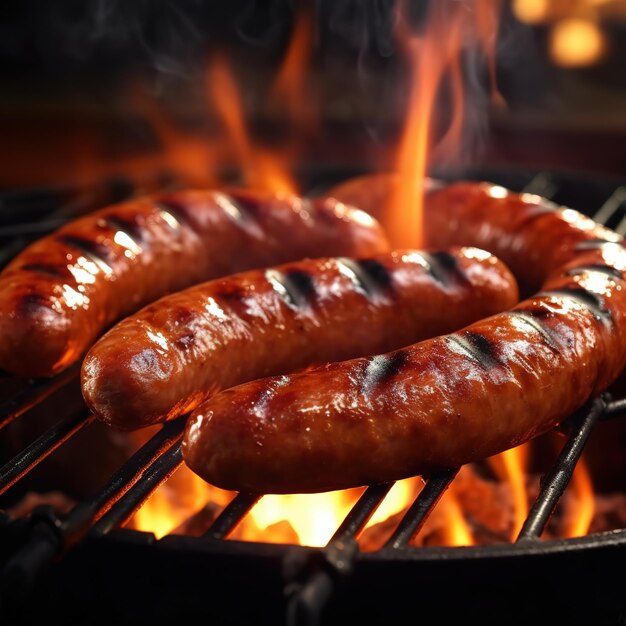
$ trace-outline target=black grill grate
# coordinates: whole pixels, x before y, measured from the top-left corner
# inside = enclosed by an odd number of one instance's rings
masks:
[[[54,514],[49,506],[38,507],[28,519],[12,520],[5,516],[0,519],[0,553],[4,557],[0,580],[0,611],[29,623],[34,611],[27,601],[43,585],[50,590],[49,568],[61,568],[91,549],[102,558],[102,546],[121,548],[123,561],[114,575],[124,579],[122,568],[132,567],[136,549],[156,567],[170,567],[172,553],[192,560],[204,558],[209,571],[218,566],[233,569],[241,581],[271,556],[273,577],[256,581],[260,588],[269,581],[276,583],[276,562],[279,567],[279,583],[274,585],[273,605],[263,614],[264,601],[258,601],[255,623],[275,623],[276,615],[291,624],[315,624],[334,610],[343,594],[348,603],[357,589],[366,590],[370,586],[359,582],[372,563],[377,564],[379,576],[386,576],[390,565],[412,563],[429,564],[435,574],[444,562],[479,561],[491,568],[493,561],[508,562],[553,552],[558,555],[591,549],[598,555],[606,548],[621,546],[621,555],[626,545],[626,531],[574,540],[544,542],[539,539],[568,484],[588,438],[598,420],[611,419],[626,413],[626,399],[615,400],[607,394],[590,402],[564,424],[568,436],[556,462],[543,478],[541,489],[514,545],[448,549],[414,548],[409,545],[456,476],[458,467],[430,477],[383,547],[372,553],[360,554],[356,538],[393,484],[368,486],[324,549],[313,549],[287,545],[249,544],[224,540],[263,495],[238,493],[200,538],[169,536],[157,542],[152,535],[121,529],[137,509],[182,463],[180,446],[184,418],[164,425],[159,431],[114,472],[95,495],[81,501],[65,516]],[[480,172],[460,172],[448,178],[466,177],[493,181],[514,189],[537,193],[578,209],[619,230],[626,227],[626,189],[619,181],[583,180],[580,176],[545,172]],[[62,418],[0,469],[0,495],[20,482],[21,478],[93,420],[85,410]],[[0,406],[0,428],[4,428],[64,386],[76,381],[78,370],[74,369],[50,381],[29,381]],[[232,607],[224,612],[236,623],[245,607]],[[363,609],[369,618],[377,619],[364,607],[379,606],[361,598],[355,610]],[[126,605],[126,618],[134,623],[145,623]],[[158,616],[141,605],[149,623],[159,623]],[[326,175],[310,189],[335,182]],[[339,181],[355,172],[334,172],[334,178]],[[160,607],[157,596],[146,600],[151,606]],[[191,568],[201,579],[208,573]],[[256,565],[244,571],[250,557]],[[226,598],[231,598],[221,584],[217,585]],[[74,598],[73,608],[83,604]],[[490,623],[486,615],[482,615],[483,623]],[[213,600],[221,606],[218,593]],[[67,618],[59,614],[60,624]]]

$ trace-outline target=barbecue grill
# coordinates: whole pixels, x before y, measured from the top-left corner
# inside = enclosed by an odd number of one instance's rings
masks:
[[[420,620],[431,614],[444,621],[473,620],[484,624],[554,619],[570,623],[622,623],[626,617],[625,572],[620,566],[626,557],[626,529],[587,535],[579,539],[540,539],[594,428],[601,422],[626,414],[626,399],[614,390],[591,400],[559,429],[567,436],[557,460],[543,477],[540,491],[515,543],[466,547],[413,547],[409,544],[458,472],[458,467],[432,475],[383,546],[370,552],[360,552],[356,537],[393,485],[369,485],[324,548],[227,540],[230,533],[264,494],[237,494],[200,537],[171,534],[157,540],[153,534],[123,528],[133,514],[159,485],[168,479],[182,462],[180,443],[184,418],[167,423],[65,515],[55,514],[50,506],[39,506],[27,518],[15,519],[0,513],[0,613],[5,623],[28,624],[167,624],[195,616],[222,624],[337,624],[355,620],[384,624],[409,617]],[[514,190],[538,193],[583,212],[621,232],[626,231],[626,182],[616,179],[573,172],[483,169],[435,174],[443,178],[489,180]],[[0,467],[0,507],[20,495],[31,469],[94,424],[86,407],[67,411],[57,403],[52,426]],[[42,208],[33,221],[18,223],[20,212],[6,210],[0,236],[19,243],[6,247],[5,262],[30,240],[70,217],[75,193],[38,190],[5,193],[1,200],[8,208],[28,204]],[[20,421],[28,425],[30,413],[76,382],[79,370],[75,367],[51,380],[1,381],[8,392],[0,410],[0,427],[5,431]],[[314,195],[337,182],[360,172],[317,169],[301,173],[302,186]],[[118,184],[95,196],[94,205],[134,193],[133,186]],[[82,473],[83,467],[68,467],[67,472]]]

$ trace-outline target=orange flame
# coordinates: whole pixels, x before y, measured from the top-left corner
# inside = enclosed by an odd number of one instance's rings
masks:
[[[529,452],[529,444],[524,445],[510,449],[488,459],[488,461],[496,475],[502,482],[506,482],[510,486],[513,503],[513,526],[510,539],[517,537],[528,514],[528,501],[526,483],[526,471]]]
[[[575,501],[572,514],[568,516],[566,527],[563,532],[564,537],[576,537],[586,535],[588,531],[594,515],[595,507],[594,491],[590,475],[584,460],[581,458],[577,464],[572,476],[572,479],[568,487],[568,492]]]
[[[237,164],[241,167],[245,183],[249,186],[265,190],[292,193],[298,192],[295,183],[288,174],[282,157],[273,154],[268,150],[257,148],[252,141],[250,133],[246,126],[245,115],[232,69],[224,56],[216,55],[209,66],[208,75],[209,93],[217,114],[224,124]]]
[[[166,116],[162,105],[144,89],[140,89],[138,84],[133,84],[130,89],[130,101],[134,110],[138,111],[149,122],[159,141],[160,147],[155,154],[140,160],[139,163],[144,169],[151,164],[147,159],[151,159],[153,167],[157,165],[179,176],[189,185],[208,186],[215,184],[217,180],[216,172],[219,158],[217,146],[207,137],[199,136],[195,133],[185,133],[174,125]]]
[[[312,8],[310,4],[305,2],[302,9],[296,15],[293,32],[281,66],[277,73],[270,96],[270,104],[275,108],[285,107],[289,115],[294,122],[298,131],[312,130],[316,119],[316,115],[308,81],[307,69],[312,59],[315,32]]]
[[[461,67],[461,55],[467,43],[479,43],[487,60],[492,93],[497,94],[495,83],[495,25],[499,16],[500,0],[476,0],[472,5],[469,22],[466,4],[457,2],[431,3],[423,36],[413,34],[407,26],[407,11],[405,2],[400,5],[400,18],[396,29],[397,37],[409,63],[409,81],[408,108],[398,150],[395,167],[399,175],[399,183],[390,195],[386,225],[392,244],[396,247],[414,247],[422,244],[422,207],[428,168],[434,149],[438,155],[452,154],[461,148],[461,134],[464,128],[464,88]],[[437,117],[439,95],[445,85],[449,85],[452,105],[451,118],[447,125],[447,131],[437,147],[433,149],[432,124],[442,121]]]
[[[445,522],[443,537],[443,544],[449,546],[469,546],[475,544],[471,530],[466,520],[458,500],[454,494],[453,488],[449,488],[443,495],[438,505],[439,513],[444,516]]]

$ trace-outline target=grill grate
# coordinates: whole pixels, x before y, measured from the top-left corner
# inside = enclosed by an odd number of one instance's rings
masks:
[[[56,515],[49,506],[38,507],[27,520],[0,519],[0,538],[5,535],[5,561],[0,577],[0,606],[5,611],[17,611],[46,568],[80,543],[101,542],[114,537],[138,535],[134,531],[120,530],[142,503],[182,464],[181,439],[184,422],[184,418],[166,424],[110,476],[99,492],[80,502],[65,516]],[[356,539],[373,513],[387,495],[393,484],[374,485],[367,488],[324,548],[318,550],[291,546],[281,553],[287,622],[291,624],[316,624],[337,588],[354,573],[358,561],[363,558],[397,561],[408,555],[410,559],[429,550],[413,548],[409,545],[456,476],[458,467],[431,476],[382,548],[370,555],[360,555]],[[514,545],[531,553],[543,542],[538,541],[567,486],[589,436],[598,421],[614,418],[626,413],[626,398],[614,400],[608,393],[590,402],[564,424],[568,437],[556,462],[543,478],[539,493]],[[561,175],[546,172],[506,174],[482,171],[465,177],[493,180],[511,188],[540,194],[593,215],[597,220],[626,229],[626,187],[611,184],[608,196],[603,185],[603,196],[596,195],[598,209],[595,214],[561,198],[574,192]],[[93,417],[84,411],[64,417],[0,468],[0,494],[4,493],[65,442],[93,421]],[[0,406],[0,430],[42,402],[52,393],[76,380],[79,371],[75,368],[50,381],[31,381]],[[201,538],[184,538],[195,543],[198,549],[236,543],[223,541],[263,495],[239,493],[224,509]],[[183,538],[171,536],[156,543],[164,543]]]

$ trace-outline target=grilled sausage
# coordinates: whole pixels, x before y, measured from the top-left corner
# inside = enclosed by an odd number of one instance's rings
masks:
[[[242,191],[210,191],[190,190],[149,197],[109,207],[77,220],[31,245],[15,258],[0,275],[0,368],[12,373],[25,376],[48,376],[59,372],[78,360],[98,336],[115,321],[163,295],[218,276],[309,256],[374,254],[388,249],[388,243],[379,225],[364,213],[332,200],[309,201],[297,197]]]
[[[519,444],[555,426],[616,378],[626,362],[626,252],[621,237],[573,210],[549,206],[538,197],[511,193],[492,185],[467,182],[429,191],[426,200],[427,219],[450,226],[437,237],[450,243],[481,241],[507,253],[530,285],[540,279],[540,291],[509,310],[480,321],[455,332],[380,355],[324,365],[307,372],[262,379],[225,390],[199,407],[189,418],[183,444],[184,459],[190,468],[210,483],[226,489],[268,493],[319,492],[395,480],[481,459]]]
[[[475,248],[424,251],[406,250],[361,259],[325,258],[301,261],[262,270],[249,271],[202,284],[163,298],[118,323],[89,350],[82,367],[82,388],[85,401],[96,416],[107,423],[128,430],[182,416],[218,390],[267,375],[288,372],[315,364],[382,352],[462,327],[471,322],[514,305],[518,298],[517,284],[507,268],[493,256]]]

